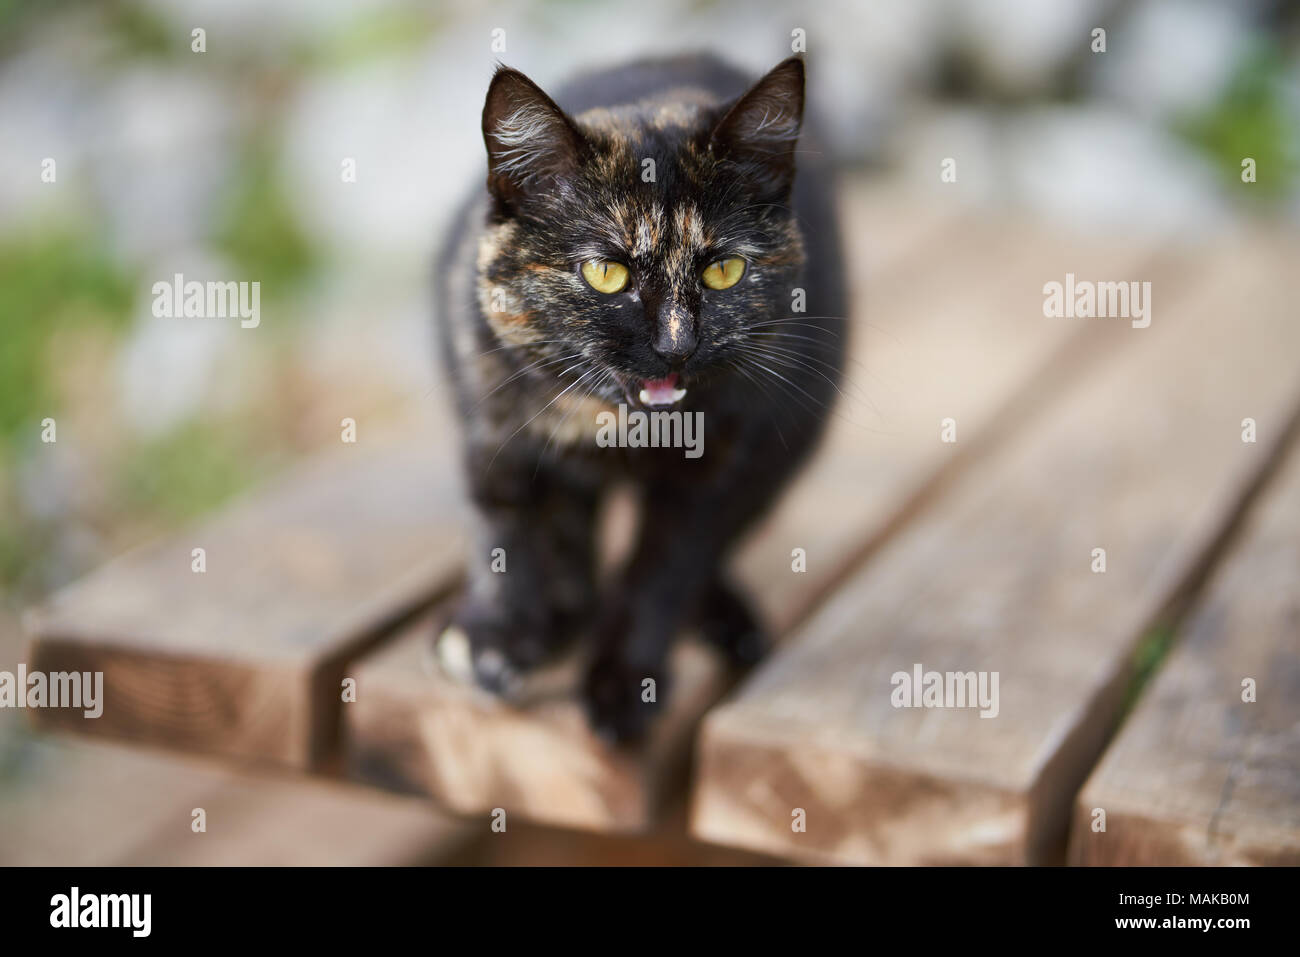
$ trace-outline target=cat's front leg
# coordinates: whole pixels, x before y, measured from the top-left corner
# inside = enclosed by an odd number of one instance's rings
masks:
[[[673,638],[681,628],[694,624],[703,640],[724,654],[727,665],[738,673],[758,662],[768,646],[765,630],[743,594],[719,573],[702,589],[679,589],[677,594],[656,603],[633,585],[609,603],[596,629],[595,652],[586,672],[583,690],[588,719],[596,733],[613,743],[633,743],[643,738],[661,703],[667,702],[671,687],[668,660]],[[688,574],[709,574],[701,564]]]
[[[508,697],[518,690],[526,673],[566,649],[581,624],[590,618],[595,602],[594,561],[594,526],[598,497],[593,489],[569,483],[546,469],[532,477],[531,470],[477,481],[472,489],[474,502],[472,535],[466,590],[449,626],[436,639],[439,660],[447,673]]]
[[[762,634],[746,603],[722,579],[721,568],[731,544],[768,499],[778,482],[752,481],[748,488],[696,486],[652,493],[647,497],[640,541],[620,583],[604,607],[593,634],[593,653],[583,681],[583,700],[593,729],[608,740],[631,743],[642,738],[670,695],[669,653],[674,640],[687,625],[698,621],[707,638],[715,638],[734,659],[754,659],[762,652]]]

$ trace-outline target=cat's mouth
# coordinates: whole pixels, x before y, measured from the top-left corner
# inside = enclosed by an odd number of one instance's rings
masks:
[[[649,380],[644,379],[627,381],[625,387],[631,399],[635,389],[635,399],[643,406],[651,408],[661,408],[675,405],[687,395],[687,389],[681,386],[677,373],[670,373],[666,378]]]

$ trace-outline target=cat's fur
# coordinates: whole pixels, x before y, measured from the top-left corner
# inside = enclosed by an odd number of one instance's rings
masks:
[[[501,67],[491,82],[482,116],[489,176],[460,214],[437,265],[442,346],[463,425],[464,459],[476,522],[466,591],[453,627],[468,638],[475,681],[507,693],[519,676],[585,634],[591,642],[582,694],[594,728],[620,741],[640,737],[657,707],[642,701],[643,679],[656,679],[658,703],[668,700],[667,656],[674,637],[691,624],[739,661],[751,661],[763,650],[759,625],[723,570],[731,546],[776,497],[823,431],[841,373],[846,306],[830,170],[802,128],[805,67],[800,59],[785,60],[756,84],[710,56],[637,63],[585,76],[550,98],[521,74]],[[688,393],[672,411],[702,412],[706,438],[703,457],[691,460],[676,448],[600,448],[594,442],[597,412],[637,401],[637,384],[676,373]],[[596,594],[592,530],[601,494],[623,479],[634,482],[642,499],[642,531],[629,563],[610,594]],[[632,272],[627,292],[597,293],[580,275],[580,264],[592,258],[623,262]],[[744,278],[728,290],[707,289],[699,278],[708,264],[731,255],[747,260]],[[493,549],[504,549],[506,573],[490,568]],[[805,312],[791,311],[799,288],[807,295]],[[644,181],[645,159],[654,159],[654,182]]]

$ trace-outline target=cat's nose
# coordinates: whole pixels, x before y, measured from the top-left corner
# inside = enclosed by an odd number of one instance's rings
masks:
[[[688,311],[679,305],[670,302],[664,304],[658,311],[655,335],[652,347],[658,355],[673,365],[681,365],[697,350],[698,342],[693,321]]]

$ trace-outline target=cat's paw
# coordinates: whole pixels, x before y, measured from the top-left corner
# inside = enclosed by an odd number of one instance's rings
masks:
[[[543,663],[547,656],[548,643],[545,637],[517,624],[513,624],[495,616],[478,613],[472,607],[460,609],[454,618],[434,635],[435,657],[443,673],[461,684],[475,685],[507,699],[512,699],[521,694],[527,674]]]
[[[711,586],[702,603],[697,623],[702,639],[723,653],[733,668],[744,670],[754,665],[764,656],[770,644],[764,627],[742,592],[726,582],[719,580]]]
[[[601,653],[591,661],[584,675],[582,697],[588,721],[594,733],[612,745],[635,745],[644,740],[651,724],[661,712],[661,704],[667,700],[668,689],[665,668],[652,669],[627,661],[617,654]]]

